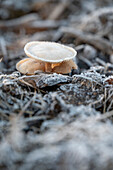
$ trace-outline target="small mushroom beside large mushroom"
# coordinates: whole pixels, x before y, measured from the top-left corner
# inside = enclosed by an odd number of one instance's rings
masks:
[[[77,69],[77,66],[73,60],[75,57],[77,52],[72,48],[58,43],[45,41],[32,41],[34,42],[30,42],[25,45],[24,50],[26,54],[29,58],[26,58],[18,62],[16,65],[17,70],[24,74],[30,75],[35,74],[35,72],[39,70],[45,72],[52,73],[56,73],[65,74],[70,73],[72,69]]]

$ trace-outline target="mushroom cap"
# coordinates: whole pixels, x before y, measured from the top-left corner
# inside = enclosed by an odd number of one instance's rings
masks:
[[[45,71],[45,66],[44,62],[37,60],[29,58],[25,58],[27,59],[24,59],[20,61],[16,64],[16,69],[22,73],[24,74],[31,75],[35,73],[35,71],[39,70],[44,71]]]
[[[59,65],[53,68],[52,72],[63,74],[65,74],[70,73],[72,69],[77,69],[77,65],[75,64],[73,60],[69,60],[71,61],[65,61],[63,62]]]
[[[77,52],[72,48],[58,43],[45,41],[32,41],[34,42],[30,42],[25,45],[24,50],[27,56],[31,58],[32,58],[46,62],[53,63],[58,63],[68,60],[72,59],[76,56]]]

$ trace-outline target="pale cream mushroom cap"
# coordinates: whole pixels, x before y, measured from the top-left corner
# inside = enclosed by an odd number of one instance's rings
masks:
[[[32,41],[34,42],[30,42],[25,45],[24,50],[27,56],[31,58],[32,58],[46,62],[53,63],[60,63],[64,61],[73,59],[76,56],[77,52],[72,48],[58,43],[45,41]]]

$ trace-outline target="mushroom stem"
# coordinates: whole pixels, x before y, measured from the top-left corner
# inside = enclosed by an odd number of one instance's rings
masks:
[[[53,64],[52,62],[51,67],[52,69],[56,67],[61,65],[61,63],[55,63]]]
[[[51,72],[52,71],[51,64],[52,63],[45,63],[45,71],[47,72]]]

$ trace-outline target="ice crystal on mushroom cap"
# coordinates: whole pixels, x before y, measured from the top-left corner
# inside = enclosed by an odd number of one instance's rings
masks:
[[[76,51],[72,48],[58,43],[53,42],[49,42],[35,41],[34,42],[30,42],[26,44],[24,49],[27,56],[31,57],[32,58],[47,62],[56,63],[61,62],[67,60],[73,59],[76,55]]]

